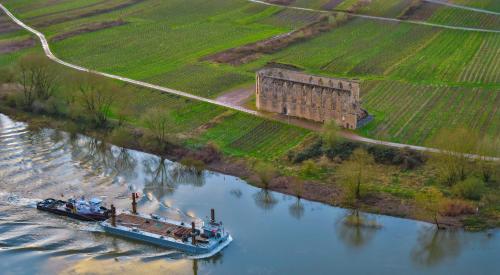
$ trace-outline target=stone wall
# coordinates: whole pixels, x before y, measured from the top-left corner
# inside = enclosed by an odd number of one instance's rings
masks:
[[[338,79],[315,76],[293,71],[275,68],[262,69],[257,74],[256,97],[256,103],[259,110],[283,114],[296,117],[303,118],[319,122],[323,122],[333,120],[339,125],[345,128],[352,129],[356,129],[358,120],[366,116],[366,112],[360,108],[359,87],[359,82],[345,79]]]

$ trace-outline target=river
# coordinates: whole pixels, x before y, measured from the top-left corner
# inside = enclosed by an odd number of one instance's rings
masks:
[[[369,214],[359,213],[360,217],[376,226],[351,227],[345,223],[346,217],[353,215],[351,211],[256,188],[235,177],[207,171],[198,173],[175,163],[153,155],[109,145],[92,138],[49,129],[34,131],[28,129],[26,124],[13,121],[0,113],[0,274],[13,274],[138,273],[145,274],[386,274],[497,274],[500,267],[500,236],[498,231],[474,233],[459,231],[436,231],[433,226],[422,222]],[[220,253],[208,259],[194,259],[181,253],[106,235],[95,224],[76,221],[35,210],[35,201],[49,197],[101,197],[107,205],[114,203],[119,208],[129,208],[131,191],[140,192],[139,211],[146,213],[154,213],[187,221],[207,217],[211,208],[215,208],[217,218],[223,220],[226,229],[232,234],[234,241]]]

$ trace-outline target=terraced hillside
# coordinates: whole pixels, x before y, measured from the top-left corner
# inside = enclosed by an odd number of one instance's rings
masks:
[[[206,97],[214,98],[226,91],[254,82],[254,72],[270,62],[285,63],[316,74],[362,79],[364,107],[376,117],[373,122],[358,132],[365,135],[393,141],[423,144],[441,128],[463,125],[476,128],[485,135],[500,136],[500,95],[500,33],[458,30],[427,26],[405,22],[394,22],[348,16],[344,13],[321,14],[316,12],[264,5],[243,0],[184,1],[180,0],[146,0],[76,1],[54,0],[45,5],[43,0],[4,1],[20,18],[44,32],[51,40],[55,53],[64,60],[99,70],[142,80]],[[298,143],[307,133],[280,124],[252,120],[245,115],[232,113],[214,122],[215,126],[192,138],[191,145],[213,140],[233,154],[270,155],[284,152],[272,139],[282,139],[287,136],[293,137],[286,148]],[[362,6],[357,0],[331,1],[326,0],[308,1],[290,1],[289,5],[321,9],[339,10],[392,18],[402,18],[447,24],[498,29],[500,16],[440,5],[429,10],[408,12],[417,1],[395,0],[364,1]],[[237,65],[210,61],[205,57],[232,49],[240,49],[251,44],[258,45]],[[329,26],[311,36],[311,29],[304,28],[296,35],[303,38],[277,47],[274,43],[255,44],[256,41],[286,40],[292,30],[314,25],[320,21]],[[184,112],[191,108],[193,117],[206,116],[200,123],[193,122],[189,132],[223,114],[224,110],[209,112],[210,107],[186,106]],[[492,10],[498,9],[494,0],[457,0],[453,3]],[[12,61],[23,51],[15,51],[0,57],[4,65]],[[419,8],[436,5],[424,1]],[[5,35],[0,33],[0,39],[11,39]],[[155,102],[138,97],[139,101]],[[176,103],[165,106],[171,109]],[[269,132],[269,139],[262,139]]]

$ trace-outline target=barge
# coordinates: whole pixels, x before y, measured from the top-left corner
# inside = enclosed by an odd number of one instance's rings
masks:
[[[228,245],[233,240],[228,232],[224,230],[222,222],[215,221],[215,211],[211,208],[211,216],[210,220],[204,222],[198,229],[193,221],[190,226],[182,222],[160,217],[154,214],[148,215],[137,213],[136,208],[135,195],[133,195],[132,212],[123,212],[117,215],[115,206],[111,206],[110,218],[100,223],[104,231],[110,234],[147,243],[161,247],[175,249],[186,253],[192,255],[203,257],[208,257],[218,252]]]
[[[69,201],[58,200],[51,198],[49,198],[37,203],[37,209],[43,211],[84,221],[103,221],[108,219],[110,211],[106,208],[101,205],[102,201],[99,199],[95,198],[87,201],[83,198],[78,200],[72,199],[67,200]]]

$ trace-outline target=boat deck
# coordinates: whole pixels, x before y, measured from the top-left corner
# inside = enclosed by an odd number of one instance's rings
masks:
[[[182,237],[187,235],[191,232],[190,228],[153,219],[150,219],[135,215],[124,213],[120,213],[122,214],[117,215],[116,220],[117,225],[119,225],[131,228],[136,228],[142,231],[156,234],[175,238],[176,239],[182,239]]]

